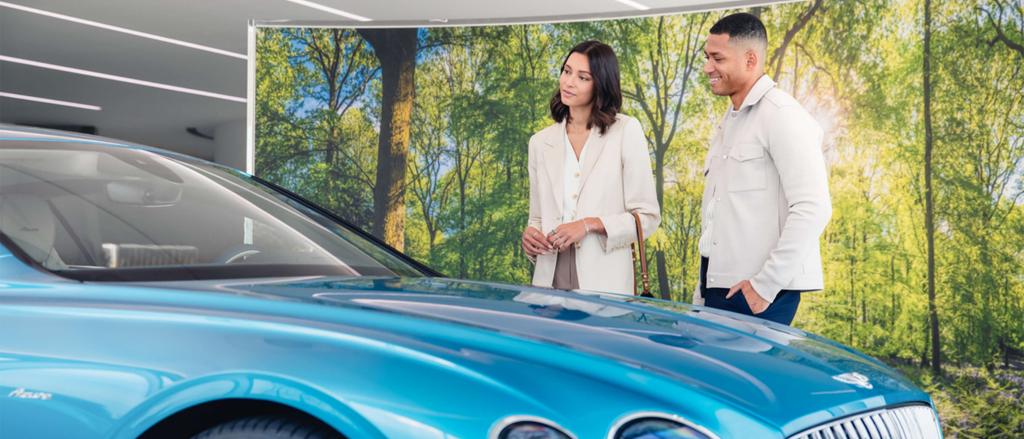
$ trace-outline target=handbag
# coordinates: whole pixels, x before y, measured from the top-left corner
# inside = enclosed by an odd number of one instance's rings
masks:
[[[654,297],[650,290],[648,268],[642,227],[639,215],[635,212],[631,212],[634,219],[636,229],[637,241],[631,245],[631,249],[633,262],[634,282],[634,295],[639,295],[643,297]],[[642,293],[638,294],[636,276],[636,263],[639,262],[642,287]],[[638,248],[639,250],[639,259],[638,256]]]

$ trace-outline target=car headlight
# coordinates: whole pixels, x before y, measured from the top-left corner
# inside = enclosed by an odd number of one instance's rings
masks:
[[[502,439],[570,439],[569,436],[555,428],[538,422],[524,421],[512,424],[504,428],[497,438]]]
[[[622,426],[614,437],[617,439],[712,439],[712,437],[702,432],[697,429],[671,420],[656,418],[643,418],[630,421]]]

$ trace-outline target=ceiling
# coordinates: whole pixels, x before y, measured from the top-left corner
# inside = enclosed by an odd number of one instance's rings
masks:
[[[307,0],[373,20],[360,22],[299,4],[305,0],[0,0],[0,122],[52,126],[94,126],[100,135],[148,144],[240,167],[237,153],[244,154],[244,130],[247,63],[245,59],[248,20],[296,22],[346,26],[419,26],[446,19],[449,24],[529,22],[631,16],[762,4],[770,1],[635,0],[651,9],[639,11],[626,0],[518,0],[514,1],[426,0]],[[48,12],[232,52],[234,57],[44,15]],[[21,100],[3,93],[74,102],[101,107],[99,111]],[[26,63],[46,64],[107,75],[101,78]],[[161,84],[161,88],[113,80],[108,75]],[[217,137],[215,142],[185,132],[188,126]],[[214,97],[167,89],[175,86],[220,95]],[[235,154],[221,153],[232,148]]]

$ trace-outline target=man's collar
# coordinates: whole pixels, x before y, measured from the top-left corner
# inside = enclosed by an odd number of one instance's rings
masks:
[[[757,81],[748,93],[740,107],[740,108],[735,111],[741,111],[745,108],[757,104],[776,84],[767,74],[763,74]]]

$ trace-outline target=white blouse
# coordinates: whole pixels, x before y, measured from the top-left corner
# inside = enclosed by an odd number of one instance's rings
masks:
[[[564,135],[565,153],[563,179],[564,184],[563,211],[562,223],[568,223],[576,220],[576,209],[579,192],[582,167],[584,157],[588,150],[587,146],[593,136],[593,127],[589,133],[578,159],[570,141],[567,130],[567,124],[562,123],[565,125]]]

